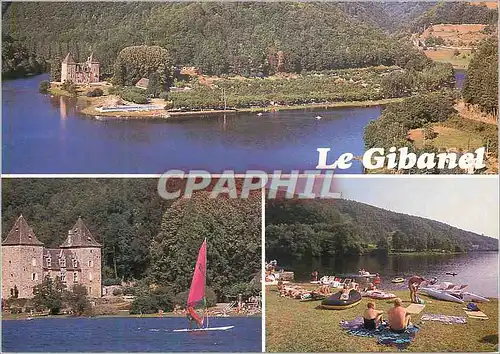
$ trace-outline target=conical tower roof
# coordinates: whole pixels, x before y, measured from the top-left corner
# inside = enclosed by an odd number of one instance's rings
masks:
[[[3,242],[2,241],[2,246],[17,245],[24,245],[43,246],[43,243],[37,239],[32,228],[28,225],[21,213],[14,225]]]
[[[80,217],[79,217],[72,229],[68,231],[68,236],[66,240],[60,245],[60,248],[90,247],[102,247],[94,238]]]
[[[68,52],[67,56],[65,58],[62,63],[70,64],[74,64],[76,63],[73,58],[71,54],[71,53]]]

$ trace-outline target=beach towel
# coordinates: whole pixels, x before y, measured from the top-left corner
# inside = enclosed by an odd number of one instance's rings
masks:
[[[403,333],[395,333],[390,330],[388,324],[384,321],[377,329],[373,330],[363,328],[364,322],[362,317],[358,317],[351,321],[341,321],[340,325],[350,335],[366,337],[377,337],[377,343],[383,345],[392,345],[401,350],[406,349],[411,343],[415,339],[416,332],[420,329],[416,326],[412,325]]]
[[[423,314],[421,318],[422,321],[435,321],[442,322],[448,324],[466,324],[468,320],[464,317],[458,316],[453,316],[438,314]]]
[[[415,315],[420,313],[425,307],[425,305],[421,304],[411,304],[406,308],[406,312],[410,314],[415,314]]]
[[[469,318],[486,320],[489,319],[487,315],[481,311],[468,311],[466,310],[465,312],[466,314]]]

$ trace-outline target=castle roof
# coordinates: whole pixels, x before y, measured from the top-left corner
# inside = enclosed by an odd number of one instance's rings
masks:
[[[6,238],[2,242],[2,246],[15,245],[24,245],[43,246],[43,243],[37,239],[32,228],[28,225],[21,213],[14,225],[8,234]]]
[[[102,247],[94,238],[80,217],[79,217],[76,223],[72,229],[68,231],[68,236],[66,240],[60,245],[60,248],[88,247]]]
[[[71,271],[80,270],[81,268],[75,252],[69,249],[44,249],[43,256],[43,265],[44,269],[51,270],[57,270],[66,269],[67,271]]]
[[[68,52],[67,56],[65,58],[62,63],[70,64],[74,64],[76,63],[73,58],[71,54],[71,53]]]

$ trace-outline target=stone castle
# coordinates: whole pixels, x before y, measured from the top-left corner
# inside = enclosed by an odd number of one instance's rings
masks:
[[[95,83],[99,82],[100,72],[100,64],[99,62],[92,53],[88,58],[87,61],[83,63],[76,63],[69,52],[61,64],[61,82],[71,81],[72,83],[79,84],[84,84]]]
[[[43,243],[37,239],[32,229],[21,214],[7,236],[2,242],[2,299],[7,299],[11,297],[26,298],[33,298],[33,287],[41,283],[46,276],[53,278],[58,277],[66,286],[69,291],[76,283],[86,286],[89,297],[101,297],[101,245],[97,242],[80,217],[73,228],[69,230],[66,240],[56,249],[45,248]]]

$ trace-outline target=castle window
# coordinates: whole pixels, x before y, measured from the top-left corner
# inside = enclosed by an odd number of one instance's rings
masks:
[[[88,261],[88,266],[91,267],[93,267],[93,261],[91,260]]]
[[[33,281],[37,281],[38,279],[38,274],[36,273],[32,273],[32,279]]]
[[[89,281],[92,281],[93,275],[92,277],[92,273],[89,273]]]
[[[74,283],[77,283],[78,281],[78,272],[74,272],[73,275],[73,279]]]
[[[61,272],[59,278],[62,282],[65,282],[66,281],[66,277],[65,272]]]
[[[66,258],[63,257],[59,259],[59,261],[60,267],[64,267],[62,268],[66,267]]]
[[[11,260],[9,260],[9,264],[11,264]]]
[[[47,267],[49,267],[50,269],[51,265],[51,259],[49,256],[47,259]]]
[[[32,260],[32,266],[37,266],[37,262],[35,257],[33,257]]]
[[[92,291],[92,287],[88,287],[88,294],[90,295]]]
[[[11,272],[10,276],[13,277],[13,274]]]
[[[73,268],[77,268],[78,266],[78,261],[75,259],[73,259]]]

